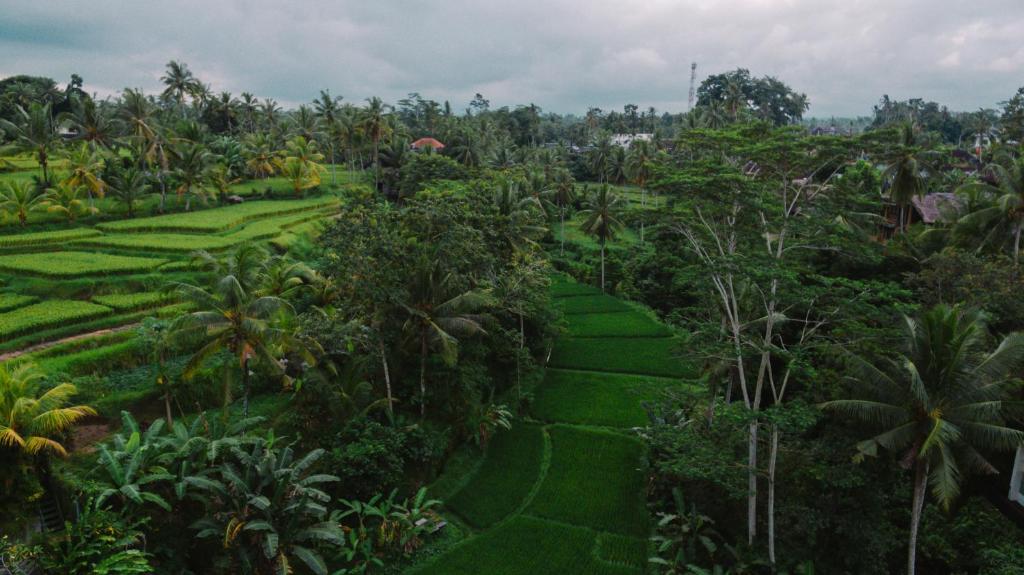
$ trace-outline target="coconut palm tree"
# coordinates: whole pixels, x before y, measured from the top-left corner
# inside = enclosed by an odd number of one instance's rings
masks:
[[[560,225],[560,248],[559,255],[564,255],[565,229],[565,214],[567,206],[571,206],[575,201],[576,197],[575,192],[575,182],[569,170],[561,170],[556,174],[554,186],[549,189],[546,194],[549,201],[555,205],[559,211]]]
[[[150,192],[150,183],[145,173],[137,168],[132,167],[114,173],[110,180],[108,188],[110,194],[125,206],[127,218],[135,217],[135,209],[140,200]]]
[[[899,207],[899,222],[897,227],[898,231],[905,231],[909,225],[910,209],[913,197],[923,195],[925,191],[925,179],[923,173],[922,157],[916,145],[916,136],[914,127],[910,122],[901,126],[899,134],[899,151],[895,157],[884,170],[883,177],[889,184],[889,199]]]
[[[56,187],[47,189],[44,202],[47,207],[47,211],[62,214],[70,225],[81,215],[97,213],[99,209],[88,205],[82,198],[82,187],[69,184],[61,181]]]
[[[108,184],[102,180],[101,175],[105,161],[102,154],[83,142],[76,147],[70,149],[64,154],[68,164],[69,175],[64,179],[67,184],[85,189],[88,195],[90,206],[92,206],[94,197],[103,198]]]
[[[0,447],[11,448],[28,455],[53,454],[63,457],[67,456],[67,451],[61,441],[62,436],[72,429],[76,423],[97,413],[92,408],[84,405],[70,406],[66,405],[77,392],[76,386],[68,383],[60,384],[40,393],[40,381],[46,376],[33,363],[27,362],[14,366],[0,364]]]
[[[71,111],[66,117],[71,129],[75,134],[75,140],[87,142],[93,149],[100,148],[110,148],[118,134],[122,132],[123,128],[122,122],[111,114],[108,106],[100,106],[91,98],[74,98]]]
[[[167,99],[174,101],[180,114],[184,115],[184,104],[186,97],[193,97],[201,90],[201,83],[193,74],[185,63],[172,60],[166,66],[166,72],[160,79],[165,86],[162,96]]]
[[[975,239],[979,248],[1012,246],[1014,264],[1019,266],[1022,230],[1024,226],[1024,160],[1004,156],[997,162],[989,165],[986,169],[991,175],[994,183],[980,180],[966,184],[958,189],[957,193],[964,198],[982,198],[986,200],[979,208],[966,214],[957,221],[953,231],[959,236]]]
[[[932,495],[943,507],[948,508],[958,495],[963,477],[970,471],[994,473],[995,469],[981,453],[990,450],[1011,450],[1024,443],[1024,432],[1004,426],[1010,391],[1017,387],[1016,375],[1024,364],[1024,335],[1015,333],[1006,337],[990,352],[990,338],[979,313],[939,304],[917,319],[904,318],[903,348],[896,358],[871,362],[859,357],[851,357],[853,381],[864,398],[832,401],[821,405],[825,409],[850,416],[864,423],[878,434],[856,445],[861,456],[875,456],[880,447],[895,454],[903,467],[913,471],[913,497],[908,556],[908,575],[915,573],[916,546],[926,488],[930,483]]]
[[[606,183],[614,147],[609,138],[605,136],[599,139],[589,155],[589,162],[591,171],[598,177],[599,182]]]
[[[246,167],[253,176],[265,179],[273,175],[278,170],[278,156],[274,148],[271,138],[266,133],[254,133],[245,138]]]
[[[402,305],[408,315],[403,330],[409,338],[414,340],[419,348],[420,362],[420,415],[425,417],[426,395],[426,368],[430,351],[437,351],[446,364],[454,365],[458,357],[459,338],[485,334],[483,323],[485,316],[478,312],[491,304],[491,297],[487,292],[476,290],[463,291],[456,288],[452,274],[443,272],[441,260],[425,260],[420,262],[410,279],[408,298]]]
[[[586,209],[580,212],[584,219],[580,229],[597,240],[600,245],[601,271],[601,290],[605,291],[605,251],[607,242],[614,240],[618,232],[623,229],[623,225],[618,216],[621,201],[619,197],[611,192],[608,185],[604,184],[599,189],[594,198],[589,201]]]
[[[494,193],[493,200],[502,224],[504,238],[510,248],[510,251],[521,252],[536,244],[535,240],[547,232],[543,226],[539,225],[540,215],[545,210],[540,197],[526,192],[519,182],[507,179],[500,182]]]
[[[29,212],[45,209],[47,199],[45,194],[40,191],[38,187],[31,182],[20,180],[7,180],[0,190],[0,210],[7,215],[15,215],[18,219],[21,226],[25,226]]]
[[[242,124],[244,131],[248,134],[254,133],[255,129],[256,116],[258,112],[259,103],[257,98],[252,94],[248,92],[243,92],[240,94],[239,107],[239,111],[242,118]]]
[[[183,373],[186,379],[191,378],[207,359],[221,351],[227,351],[236,359],[241,377],[244,416],[248,417],[250,361],[258,357],[267,368],[279,373],[283,370],[274,356],[273,348],[277,345],[290,346],[294,341],[290,334],[280,328],[283,317],[293,311],[289,303],[277,297],[256,295],[256,286],[262,263],[267,259],[266,252],[257,246],[248,243],[241,246],[228,256],[228,261],[217,263],[214,267],[223,273],[209,289],[178,282],[171,286],[182,301],[190,303],[197,311],[184,315],[175,322],[174,330],[181,341],[201,341],[201,346],[190,358]],[[225,377],[224,397],[226,405],[230,400],[230,377]],[[216,261],[207,254],[203,258],[208,261]],[[315,361],[310,356],[307,361],[311,364]]]
[[[389,108],[378,96],[367,99],[368,106],[363,110],[361,124],[363,131],[373,144],[373,161],[375,173],[375,190],[379,184],[379,151],[381,142],[389,136],[389,125],[386,118],[388,114]]]
[[[175,191],[180,200],[183,196],[186,202],[185,207],[186,212],[190,210],[192,197],[194,196],[205,202],[205,196],[203,185],[206,173],[213,159],[212,155],[202,144],[190,143],[175,151],[175,165],[174,174],[179,184]]]
[[[16,153],[30,153],[34,155],[41,168],[44,183],[50,184],[48,169],[50,153],[60,140],[49,104],[43,105],[32,103],[27,110],[21,106],[16,107],[16,123],[0,118],[0,130],[6,132],[6,138],[13,140],[8,149]]]
[[[651,176],[653,156],[653,147],[650,142],[643,140],[638,140],[633,142],[630,152],[626,160],[626,170],[631,181],[641,188],[641,207],[646,208],[646,185]],[[641,229],[640,240],[642,244],[644,240],[644,222],[641,218]]]

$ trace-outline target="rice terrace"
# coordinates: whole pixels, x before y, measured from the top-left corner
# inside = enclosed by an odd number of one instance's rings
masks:
[[[1018,44],[1024,8],[1006,0],[979,3],[779,0],[429,3],[270,2],[20,3],[0,1],[0,521],[0,575],[777,575],[850,574],[1024,575],[1024,273],[1024,64]]]

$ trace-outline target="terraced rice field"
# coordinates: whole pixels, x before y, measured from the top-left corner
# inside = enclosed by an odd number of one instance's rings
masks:
[[[59,251],[43,255],[30,253],[0,256],[0,271],[16,274],[54,278],[74,278],[89,275],[124,274],[154,271],[168,260],[155,258],[128,256],[76,251]]]
[[[221,208],[110,222],[100,224],[95,227],[105,232],[129,232],[133,233],[152,232],[214,233],[228,230],[253,220],[336,206],[338,202],[337,198],[326,196],[301,200],[275,201],[254,201]]]
[[[567,312],[568,336],[558,341],[546,377],[537,391],[531,414],[540,424],[516,421],[512,431],[499,434],[488,447],[482,463],[466,477],[446,503],[449,512],[463,521],[473,533],[443,554],[409,571],[414,575],[641,575],[646,571],[649,521],[644,503],[644,487],[640,464],[642,445],[628,429],[646,423],[643,403],[668,389],[688,390],[681,380],[690,371],[673,357],[679,342],[666,327],[620,301],[561,278],[552,284],[552,294]],[[453,480],[444,476],[441,482],[448,490]]]

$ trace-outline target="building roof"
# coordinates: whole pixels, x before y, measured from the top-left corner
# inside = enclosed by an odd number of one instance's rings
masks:
[[[436,139],[429,137],[425,137],[414,141],[411,145],[412,149],[431,148],[438,150],[445,148],[445,145]]]
[[[941,193],[934,193],[923,196],[914,196],[911,201],[915,209],[921,216],[922,221],[926,224],[932,224],[942,219],[944,213],[959,208],[962,200],[953,193],[943,192]]]

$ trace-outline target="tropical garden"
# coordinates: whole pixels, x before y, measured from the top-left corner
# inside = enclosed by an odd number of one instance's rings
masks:
[[[1017,302],[1024,206],[1024,88],[994,109],[960,113],[933,102],[884,98],[859,125],[824,130],[805,119],[809,99],[780,80],[740,69],[705,78],[686,113],[591,108],[581,115],[548,113],[536,106],[495,107],[480,93],[461,110],[414,93],[392,104],[375,97],[353,103],[324,89],[312,102],[286,110],[273,100],[214,91],[182,62],[169,62],[158,94],[132,89],[102,100],[76,75],[63,87],[47,77],[11,76],[0,86],[0,574],[648,574],[873,573],[1024,574],[1024,514],[1007,496],[1015,453],[1024,443],[1024,307]]]

